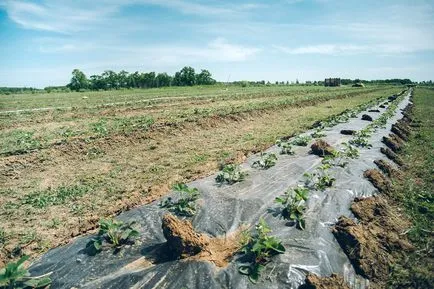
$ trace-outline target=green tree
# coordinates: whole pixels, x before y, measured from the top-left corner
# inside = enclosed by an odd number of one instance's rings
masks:
[[[194,68],[185,66],[187,67],[182,68],[181,71],[177,72],[175,75],[174,80],[174,84],[178,86],[192,86],[196,84],[196,77]]]
[[[213,79],[211,73],[207,70],[201,70],[201,72],[200,73],[196,75],[196,84],[201,85],[208,85],[215,84],[216,81]]]
[[[118,78],[117,73],[111,70],[107,70],[102,73],[102,77],[105,84],[106,89],[117,89],[119,86],[118,82]]]
[[[172,77],[170,76],[166,73],[159,73],[156,77],[155,82],[157,87],[166,87],[170,86],[172,81]]]
[[[84,89],[88,88],[89,84],[89,82],[86,76],[83,72],[78,69],[74,69],[72,72],[72,77],[70,82],[67,86],[72,90],[79,91],[80,89]]]

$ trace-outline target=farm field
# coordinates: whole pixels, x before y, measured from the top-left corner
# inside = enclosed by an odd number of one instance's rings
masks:
[[[276,139],[297,134],[309,128],[317,121],[375,99],[400,92],[403,87],[389,86],[369,86],[361,89],[348,87],[330,88],[307,86],[233,87],[212,86],[208,87],[178,88],[54,94],[9,95],[0,97],[0,181],[1,185],[0,202],[0,215],[3,221],[0,226],[1,246],[1,261],[5,262],[23,253],[37,255],[66,242],[72,238],[95,228],[100,218],[114,215],[129,208],[150,202],[167,193],[173,183],[190,181],[217,171],[219,163],[240,163],[251,153],[260,151],[275,143]]]

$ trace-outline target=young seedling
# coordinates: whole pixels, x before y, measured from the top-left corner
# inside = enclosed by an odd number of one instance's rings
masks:
[[[331,155],[326,155],[322,161],[322,164],[332,166],[338,166],[344,168],[348,163],[348,162],[344,160],[344,154],[338,151],[333,151]]]
[[[308,198],[308,188],[302,186],[298,186],[297,188],[288,190],[281,196],[275,199],[276,203],[283,205],[282,216],[286,219],[291,220],[296,223],[297,228],[304,230],[305,226],[305,220],[303,214],[306,208],[306,202]]]
[[[310,141],[311,141],[311,137],[306,135],[307,136],[303,136],[299,135],[301,136],[297,136],[292,142],[293,145],[302,146],[307,146]]]
[[[370,136],[370,129],[369,127],[356,133],[354,138],[353,139],[349,141],[349,143],[357,147],[364,147],[368,148],[372,147],[371,143],[370,145],[368,139]]]
[[[251,166],[255,168],[268,169],[276,164],[277,160],[277,156],[273,153],[261,153],[260,159],[256,161]]]
[[[254,234],[246,235],[246,239],[242,241],[242,245],[240,252],[246,255],[249,260],[249,264],[240,266],[239,271],[241,274],[248,275],[249,279],[252,283],[257,283],[261,273],[265,268],[266,265],[271,261],[271,257],[275,255],[284,253],[285,249],[280,240],[276,237],[269,235],[271,230],[264,220],[261,218],[255,227],[256,231]]]
[[[173,190],[178,193],[178,197],[175,201],[170,197],[160,203],[160,208],[166,208],[170,211],[179,216],[183,216],[190,217],[196,215],[196,206],[195,202],[199,197],[199,192],[197,188],[190,188],[185,184],[181,183],[173,186]]]
[[[360,155],[360,154],[357,148],[353,146],[352,145],[347,143],[343,143],[344,148],[342,153],[345,157],[353,159],[357,159]]]
[[[281,140],[277,140],[276,142],[277,146],[281,148],[281,150],[280,154],[294,155],[292,154],[296,153],[293,151],[292,145],[288,142],[283,141]]]
[[[311,132],[311,137],[314,138],[321,138],[327,135],[322,131],[322,129],[320,128],[318,129],[316,129],[312,134]]]
[[[92,255],[101,251],[106,243],[109,247],[114,247],[117,251],[121,246],[130,242],[134,242],[134,239],[139,236],[139,232],[133,228],[134,222],[126,224],[121,221],[117,221],[110,219],[101,219],[99,222],[99,231],[97,237],[93,238],[87,246],[88,252]]]
[[[51,284],[51,280],[49,277],[50,273],[39,276],[31,277],[29,272],[24,266],[24,262],[29,259],[29,256],[23,256],[16,262],[11,262],[6,265],[6,267],[0,270],[0,288],[10,289],[15,288],[17,289],[44,288]]]
[[[222,184],[226,182],[226,183],[231,184],[244,180],[247,174],[246,172],[242,171],[239,165],[232,164],[228,164],[223,167],[223,168],[218,174],[215,179],[217,183]]]
[[[326,163],[317,168],[316,171],[311,174],[306,172],[303,176],[305,177],[305,185],[309,187],[315,188],[315,189],[323,191],[327,188],[332,186],[336,179],[332,177],[332,176],[328,174],[328,170],[331,166],[330,164]]]

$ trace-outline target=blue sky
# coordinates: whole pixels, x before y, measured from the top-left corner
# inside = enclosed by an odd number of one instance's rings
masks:
[[[434,1],[289,0],[270,0],[266,1],[250,0],[215,1],[179,0],[112,0],[74,1],[52,0],[20,1],[0,0],[0,86],[27,86],[42,87],[50,85],[64,85],[69,81],[73,68],[79,68],[89,76],[110,69],[114,70],[167,72],[171,74],[187,65],[210,70],[217,80],[247,80],[294,81],[318,80],[328,77],[374,79],[395,78],[410,78],[417,81],[434,79]]]

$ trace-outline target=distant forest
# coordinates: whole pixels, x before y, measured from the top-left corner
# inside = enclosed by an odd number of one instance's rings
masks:
[[[211,85],[218,83],[215,79],[212,78],[212,74],[208,70],[202,69],[198,74],[193,67],[186,66],[172,76],[166,73],[146,72],[138,72],[130,73],[124,70],[117,72],[108,69],[99,75],[92,75],[88,77],[80,69],[73,69],[70,82],[64,86],[51,86],[41,89],[22,87],[0,87],[0,94],[34,93],[47,92],[61,92],[78,91],[101,90],[111,90],[137,88],[152,88],[178,86]],[[409,79],[387,79],[383,80],[341,79],[341,85],[351,85],[357,83],[371,84],[378,85],[384,84],[393,85],[406,85],[410,84],[429,85],[433,85],[432,81],[413,82]],[[226,85],[248,86],[295,85],[307,85],[324,86],[324,80],[316,81],[307,81],[301,84],[298,80],[292,81],[277,81],[272,83],[268,81],[263,80],[261,81],[236,81],[224,83]]]
[[[172,76],[171,76],[166,73],[160,73],[156,74],[155,72],[141,73],[138,72],[130,73],[124,70],[117,73],[111,70],[104,71],[101,75],[91,75],[89,80],[83,72],[77,69],[73,70],[71,80],[67,87],[73,91],[90,90],[105,90],[127,88],[150,88],[176,86],[212,85],[216,83],[211,74],[208,70],[201,70],[201,72],[196,74],[194,68],[186,66]]]

